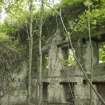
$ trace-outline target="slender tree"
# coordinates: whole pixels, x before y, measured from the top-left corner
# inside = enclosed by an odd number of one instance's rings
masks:
[[[33,34],[32,29],[33,31],[32,26],[33,18],[32,14],[32,10],[33,4],[32,6],[33,2],[34,1],[30,0],[29,3],[30,19],[28,20],[30,21],[29,30],[29,65],[28,78],[28,104],[30,105],[31,101],[31,92],[32,78],[32,74],[31,76],[32,72],[32,62],[33,48]]]
[[[42,34],[43,20],[43,13],[44,11],[43,0],[41,0],[40,14],[40,18],[41,16],[40,20],[39,33],[39,59],[40,57],[39,64],[39,105],[41,105],[42,101]]]

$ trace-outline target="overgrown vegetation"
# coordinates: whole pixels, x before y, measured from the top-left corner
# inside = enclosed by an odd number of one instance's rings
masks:
[[[40,20],[42,17],[42,31],[41,35],[42,35],[40,40],[42,43],[42,51],[44,46],[51,43],[51,39],[53,38],[55,33],[58,28],[60,29],[62,36],[62,38],[65,42],[65,39],[66,41],[68,36],[66,34],[60,18],[60,13],[64,22],[65,26],[67,30],[70,34],[73,41],[75,41],[80,38],[84,38],[89,39],[88,32],[88,19],[90,19],[91,37],[96,40],[102,40],[101,35],[105,35],[105,0],[59,0],[59,3],[55,4],[48,2],[48,0],[44,0],[43,4],[44,8],[43,12],[44,13],[40,14],[41,10],[40,8],[41,4],[41,0],[38,1],[40,2],[31,2],[33,3],[33,7],[31,13],[31,15],[33,19],[31,20],[32,24],[32,29],[31,34],[32,34],[31,38],[33,38],[33,47],[31,47],[31,51],[34,53],[31,56],[32,63],[30,69],[32,69],[32,73],[31,73],[34,78],[37,78],[32,74],[38,72],[39,73],[36,68],[38,68],[37,60],[38,61],[39,61],[38,57],[40,56],[38,47],[40,30]],[[29,44],[30,40],[30,6],[29,4],[30,0],[0,0],[0,13],[2,14],[3,10],[4,12],[5,10],[4,15],[1,15],[0,19],[0,51],[2,52],[0,56],[0,60],[2,60],[0,64],[0,67],[7,72],[9,69],[12,73],[12,71],[15,67],[15,63],[17,64],[16,65],[24,59],[27,62],[30,57],[29,52],[29,48],[30,48]],[[105,43],[103,43],[103,44],[100,48],[99,52],[100,52],[99,56],[101,63],[105,62]],[[75,61],[73,56],[72,51],[69,51],[69,55],[67,59],[65,60],[66,64],[70,66],[75,64]],[[43,56],[46,59],[42,62],[47,70],[48,56],[43,50]],[[12,64],[14,67],[12,68],[8,66]],[[0,71],[0,75],[2,75],[3,71]],[[7,66],[6,67],[2,66],[3,64]],[[6,19],[1,19],[4,18]]]
[[[64,20],[66,26],[68,30],[68,32],[71,32],[72,30],[72,37],[75,39],[81,36],[82,37],[88,37],[88,24],[87,26],[88,17],[90,17],[91,23],[91,35],[94,36],[104,34],[105,22],[105,0],[85,0],[91,2],[90,13],[88,10],[86,2],[83,0],[64,0],[60,1],[60,3],[53,6],[46,0],[44,2],[44,9],[43,20],[44,18],[43,27],[43,32],[42,41],[44,46],[45,44],[47,39],[48,39],[53,35],[56,30],[57,27],[61,27],[61,31],[62,29],[60,19],[59,17],[60,9],[62,10],[62,16]],[[23,52],[24,54],[28,56],[28,54],[26,54],[28,49],[29,31],[29,18],[30,14],[29,7],[29,1],[27,0],[9,0],[8,2],[1,0],[0,3],[0,8],[1,14],[4,9],[7,15],[5,19],[0,25],[0,41],[6,43],[7,43],[12,47],[19,51]],[[38,40],[40,16],[40,9],[37,8],[39,8],[34,1],[33,14],[33,28],[34,46],[35,53],[36,51],[38,47],[37,45],[38,41]],[[66,39],[66,35],[62,34],[64,38],[65,39]],[[40,7],[40,2],[39,5]]]
[[[56,4],[52,6],[47,0],[45,0],[44,3],[44,9],[43,20],[44,18],[43,27],[42,45],[44,45],[46,44],[46,40],[50,38],[54,33],[55,32],[57,27],[61,27],[61,31],[62,29],[61,24],[59,16],[60,12],[59,12],[61,8],[62,12],[62,16],[64,20],[66,26],[68,30],[68,32],[72,32],[72,37],[75,39],[79,37],[87,37],[88,39],[88,17],[90,17],[91,29],[91,35],[94,36],[104,34],[105,22],[105,0],[85,0],[87,1],[81,0],[61,0],[60,3]],[[0,3],[0,8],[1,14],[4,9],[6,14],[7,15],[4,21],[1,22],[0,27],[0,41],[4,43],[7,43],[12,47],[21,52],[24,53],[23,55],[27,56],[28,59],[28,52],[27,54],[28,49],[29,31],[29,18],[30,14],[29,7],[29,1],[27,0],[10,0],[6,2],[6,1],[1,0]],[[40,14],[40,8],[39,10],[40,2],[38,6],[36,4],[36,2],[34,2],[33,13],[33,27],[34,47],[34,51],[37,52],[38,52],[38,45],[37,47],[39,30]],[[88,3],[89,2],[85,2],[88,1],[91,3],[90,12],[89,12],[87,7]],[[66,35],[64,34],[62,34],[64,39],[66,39]],[[62,33],[64,33],[63,30]],[[103,52],[102,55],[103,57]],[[104,60],[103,58],[102,61]]]

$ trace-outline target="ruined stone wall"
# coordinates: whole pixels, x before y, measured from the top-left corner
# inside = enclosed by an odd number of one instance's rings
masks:
[[[74,67],[72,66],[66,70],[64,64],[64,55],[65,57],[64,49],[58,46],[59,41],[60,42],[62,42],[62,39],[60,35],[60,30],[57,30],[53,38],[52,38],[48,53],[48,74],[46,79],[44,80],[43,81],[43,101],[46,101],[52,103],[63,103],[69,103],[69,105],[90,105],[90,101],[92,100],[92,101],[91,105],[102,105],[98,98],[95,94],[93,90],[91,90],[89,83],[88,83],[83,74],[78,64],[77,63]],[[11,76],[11,82],[9,82],[9,90],[4,93],[3,92],[2,88],[0,88],[0,104],[3,105],[8,105],[23,104],[27,103],[27,70],[28,68],[26,63],[24,62],[22,62],[21,68],[19,72],[13,72]],[[82,65],[84,70],[90,79],[91,75],[92,72],[97,72],[96,69],[93,69],[93,71],[91,71],[91,48],[88,40],[87,39],[84,43],[82,40],[78,40],[76,43],[75,48],[75,53],[78,60]],[[39,88],[38,79],[34,78],[33,80],[32,78],[32,98],[31,102],[33,103],[37,103],[39,99]],[[99,57],[99,53],[97,43],[94,41],[92,41],[92,54],[93,52],[92,58],[93,66],[98,65]],[[94,88],[101,94],[104,99],[105,99],[105,84],[93,84]],[[102,74],[105,78],[104,71],[104,65],[102,71],[104,72],[98,74]],[[3,86],[6,87],[8,83],[5,81]]]
[[[76,54],[79,61],[82,65],[84,70],[88,76],[89,78],[89,80],[92,75],[93,69],[92,71],[92,66],[93,66],[97,64],[98,64],[98,50],[97,43],[93,41],[92,42],[92,50],[90,44],[90,43],[87,39],[87,42],[86,40],[84,44],[82,41],[79,41],[79,44],[77,44],[77,49],[79,50],[76,50]],[[85,80],[87,81],[84,76],[82,77],[81,77],[77,83],[76,87],[75,85],[75,90],[76,102],[75,100],[76,104],[77,105],[90,105],[91,101],[92,103],[92,105],[96,105],[97,98],[95,94],[88,83],[89,82],[84,83],[84,79]],[[80,72],[81,71],[78,65],[77,63],[77,68]],[[92,65],[91,64],[92,62]]]
[[[60,30],[57,30],[55,34],[55,35],[51,41],[50,47],[48,53],[48,80],[50,80],[49,84],[48,85],[48,101],[51,102],[70,102],[72,101],[72,97],[70,91],[70,83],[75,82],[78,84],[72,86],[74,87],[71,89],[74,95],[74,104],[77,105],[90,105],[91,98],[92,100],[92,104],[95,105],[96,105],[97,98],[93,91],[90,87],[91,86],[87,83],[82,82],[85,80],[84,76],[77,63],[75,66],[76,72],[74,69],[73,73],[71,71],[71,75],[76,74],[79,76],[69,76],[65,75],[67,76],[62,75],[61,71],[64,69],[64,50],[60,47],[59,47],[56,45],[62,41],[60,34]],[[99,61],[98,54],[99,54],[98,49],[97,43],[94,41],[92,41],[92,50],[91,52],[91,48],[89,40],[85,40],[85,42],[81,39],[77,41],[75,46],[75,53],[78,60],[83,66],[83,68],[86,73],[89,77],[90,79],[92,71],[91,68],[92,68],[91,61],[93,64],[93,66],[97,64],[98,64],[98,59]],[[60,83],[64,77],[65,78],[69,81],[64,81],[63,84],[60,84]],[[67,93],[70,93],[69,96],[67,96]],[[96,89],[95,85],[94,86]],[[92,92],[91,94],[90,91]],[[92,56],[92,58],[90,57]],[[68,99],[66,98],[68,97]],[[92,52],[92,55],[91,54]],[[92,97],[91,95],[92,94]]]
[[[48,86],[48,101],[51,102],[56,102],[60,103],[61,102],[65,102],[64,91],[63,87],[64,86],[60,85],[59,78],[61,75],[61,71],[63,67],[63,54],[62,49],[57,47],[57,42],[58,44],[61,40],[60,32],[58,29],[57,32],[56,31],[55,36],[52,40],[51,45],[49,51],[48,58],[49,56],[48,61],[48,67],[49,69],[48,74],[48,78],[51,79],[51,80]]]
[[[18,71],[18,73],[14,70],[13,74],[12,72],[11,74],[11,78],[10,76],[11,80],[10,81],[2,81],[5,85],[6,83],[7,82],[8,82],[8,85],[3,86],[5,87],[3,88],[8,88],[8,90],[4,91],[6,90],[1,90],[0,93],[1,91],[0,104],[1,105],[14,105],[18,103],[18,104],[25,103],[27,99],[27,91],[26,82],[27,70],[27,66],[25,62],[22,62],[21,66],[21,70]]]

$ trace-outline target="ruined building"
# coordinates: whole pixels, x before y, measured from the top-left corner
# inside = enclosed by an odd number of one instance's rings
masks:
[[[43,99],[47,100],[48,102],[65,104],[70,105],[90,105],[90,100],[92,100],[92,105],[103,105],[89,84],[87,79],[85,78],[84,74],[81,70],[80,66],[77,62],[75,65],[71,66],[65,66],[63,61],[66,59],[68,50],[71,48],[68,41],[62,42],[59,37],[60,37],[60,32],[58,31],[56,32],[57,36],[53,38],[50,47],[49,45],[48,56],[48,74],[46,77],[48,78],[43,79]],[[104,35],[103,37],[102,35],[99,39],[95,37],[95,38],[96,39],[92,38],[92,49],[93,55],[92,59],[93,63],[93,70],[91,70],[91,56],[90,58],[91,53],[91,49],[90,44],[88,39],[82,38],[79,39],[74,41],[73,44],[75,49],[75,53],[78,60],[81,64],[89,80],[90,79],[91,80],[92,78],[92,82],[93,86],[101,96],[105,99],[104,96],[105,96],[104,81],[105,83],[104,76],[104,70],[105,64],[103,63],[100,64],[99,61],[99,44],[103,42]],[[66,58],[65,56],[66,54]]]
[[[43,66],[42,79],[42,102],[46,105],[99,105],[104,105],[104,102],[101,100],[105,100],[105,64],[103,63],[99,63],[99,48],[100,44],[105,42],[105,33],[100,26],[97,32],[97,29],[93,34],[92,32],[91,41],[91,45],[88,35],[85,33],[76,33],[80,35],[73,35],[76,37],[71,37],[72,39],[72,43],[70,39],[70,38],[64,40],[62,36],[63,33],[64,35],[64,31],[61,26],[61,20],[55,30],[55,24],[52,24],[51,30],[52,30],[50,34],[52,35],[51,37],[47,39],[46,43],[43,47],[42,49],[43,53],[43,58],[44,60],[47,55],[47,64],[44,68]],[[19,54],[15,55],[16,53],[14,50],[6,48],[3,45],[3,49],[7,49],[3,53],[1,48],[0,46],[0,50],[2,53],[0,57],[5,61],[6,62],[1,62],[8,67],[6,70],[10,69],[7,64],[7,60],[12,59],[12,60],[11,60],[9,65],[13,65],[17,62],[19,62],[18,67],[17,66],[13,69],[11,78],[6,82],[7,80],[0,78],[2,85],[0,83],[0,105],[22,105],[27,103],[27,70],[28,68],[27,61],[20,59]],[[38,68],[36,68],[37,70],[32,75],[32,103],[37,105],[37,101],[39,100],[39,87]],[[68,58],[69,54],[69,50],[72,50],[74,54],[76,59],[76,63],[75,64],[70,66],[65,63],[65,62]],[[80,4],[75,10],[75,14],[79,14],[80,12],[84,11],[85,8],[82,4],[82,9]],[[62,15],[67,17],[69,12],[73,15],[74,8],[70,7],[71,8],[65,8],[66,13]],[[4,60],[2,55],[7,55],[10,54],[10,56],[8,57],[12,57],[14,58],[10,58],[6,57]],[[54,22],[49,19],[52,23]],[[36,62],[38,61],[36,58]],[[9,72],[7,75],[9,76]],[[14,59],[15,57],[16,61]]]

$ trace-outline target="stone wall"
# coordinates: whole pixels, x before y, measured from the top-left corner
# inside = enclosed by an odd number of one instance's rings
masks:
[[[59,102],[57,103],[61,102],[65,102],[64,91],[63,87],[62,86],[61,84],[60,86],[59,80],[60,74],[61,76],[61,71],[63,67],[63,59],[64,61],[63,56],[63,54],[62,49],[57,47],[57,43],[62,40],[60,35],[60,31],[58,29],[55,34],[55,36],[52,40],[51,45],[49,51],[48,58],[49,56],[48,61],[48,70],[49,68],[48,74],[48,78],[52,79],[51,80],[48,86],[48,101],[51,102]]]
[[[3,91],[2,89],[0,92],[2,93],[0,99],[0,105],[13,105],[17,104],[26,103],[27,97],[27,89],[26,82],[27,70],[27,66],[25,62],[22,62],[21,66],[21,70],[18,71],[18,73],[14,70],[13,74],[12,72],[11,75],[11,81],[8,81],[10,82],[6,81],[3,81],[4,84],[6,84],[6,82],[8,82],[8,83],[9,84],[4,86],[5,89],[7,86],[8,90],[4,91],[6,90]]]

